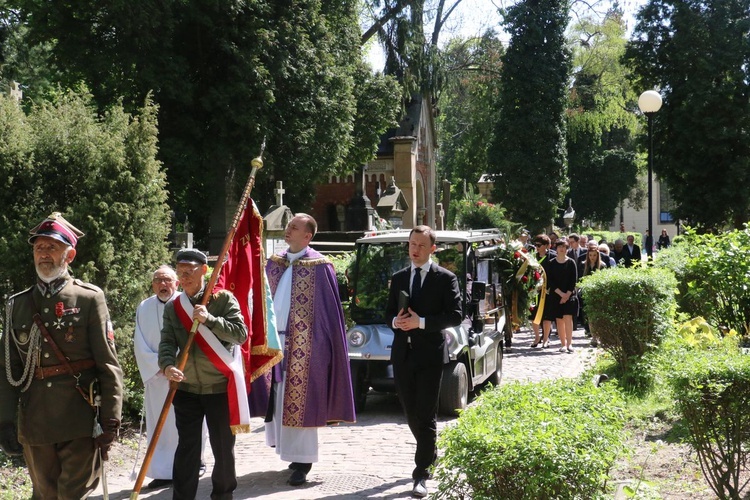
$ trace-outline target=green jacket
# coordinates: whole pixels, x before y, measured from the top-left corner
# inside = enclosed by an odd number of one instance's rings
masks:
[[[22,377],[29,358],[34,358],[36,367],[47,367],[61,364],[60,360],[44,337],[34,325],[33,314],[38,311],[50,335],[61,351],[70,361],[93,360],[96,366],[81,371],[79,385],[88,395],[91,382],[98,377],[101,391],[101,419],[121,419],[123,388],[123,375],[116,355],[113,330],[103,291],[95,286],[66,275],[58,281],[62,288],[52,287],[43,293],[39,286],[35,286],[11,297],[6,306],[5,326],[0,341],[0,422],[18,421],[19,440],[22,444],[41,445],[61,442],[92,435],[95,412],[76,388],[76,380],[67,372],[41,379],[34,377],[33,371]],[[28,388],[24,389],[29,376],[33,377]],[[38,353],[28,358],[29,348]],[[35,337],[39,347],[34,350]],[[16,384],[22,378],[25,383]]]
[[[212,296],[207,306],[209,314],[205,324],[230,352],[237,345],[243,344],[247,338],[247,331],[237,299],[229,291],[220,291]],[[180,384],[178,389],[197,394],[214,394],[227,392],[227,379],[195,343],[191,347],[187,361],[183,370],[186,380]],[[171,364],[176,366],[180,350],[184,348],[189,334],[178,317],[174,307],[174,300],[165,305],[158,363],[162,370]],[[198,304],[203,296],[203,290],[189,299],[193,305]]]

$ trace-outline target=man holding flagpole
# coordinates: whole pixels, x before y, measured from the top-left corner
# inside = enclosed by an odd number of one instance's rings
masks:
[[[248,334],[237,299],[229,292],[223,290],[213,294],[207,306],[200,305],[205,289],[205,276],[208,270],[206,254],[194,249],[180,249],[176,256],[176,271],[184,292],[166,305],[159,352],[159,364],[168,380],[179,384],[173,400],[178,436],[178,444],[173,467],[173,499],[195,499],[198,485],[201,456],[201,429],[205,418],[215,462],[212,474],[212,499],[230,499],[237,485],[234,455],[235,433],[249,430],[249,410],[240,345],[246,341]],[[195,336],[195,345],[191,350],[183,371],[176,367],[179,350],[184,348],[194,321],[200,323]]]
[[[268,261],[266,269],[271,289],[279,336],[284,347],[284,358],[273,370],[273,389],[266,426],[266,443],[274,448],[282,460],[291,462],[292,473],[288,482],[292,487],[304,484],[313,463],[318,461],[318,443],[317,428],[333,422],[354,422],[355,416],[343,314],[335,272],[330,261],[308,246],[317,231],[316,221],[308,214],[298,214],[288,223],[285,233],[285,241],[289,246],[288,250],[274,256]]]

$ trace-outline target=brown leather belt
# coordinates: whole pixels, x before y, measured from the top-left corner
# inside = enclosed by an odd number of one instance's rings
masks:
[[[68,368],[63,363],[58,365],[55,365],[43,367],[37,367],[35,370],[35,379],[43,379],[53,377],[64,374],[69,374]],[[97,363],[92,359],[83,359],[81,360],[71,361],[69,364],[75,375],[79,374],[81,371],[95,367]]]

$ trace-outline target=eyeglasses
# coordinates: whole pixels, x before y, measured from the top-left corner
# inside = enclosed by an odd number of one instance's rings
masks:
[[[186,268],[178,267],[177,272],[178,278],[182,279],[184,278],[188,278],[194,275],[201,267],[200,265],[196,265],[189,268],[187,266]]]
[[[163,277],[165,278],[154,278],[152,279],[152,283],[164,283],[166,284],[171,283],[175,281],[173,278],[167,277]]]

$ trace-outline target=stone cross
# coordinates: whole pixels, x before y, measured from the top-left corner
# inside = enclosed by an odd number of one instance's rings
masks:
[[[277,181],[276,184],[276,190],[275,188],[274,192],[276,195],[276,205],[278,206],[282,206],[283,204],[283,195],[285,192],[282,181]]]
[[[10,85],[10,96],[16,100],[16,101],[20,101],[23,97],[23,92],[20,87],[19,83],[15,81],[12,81]]]

